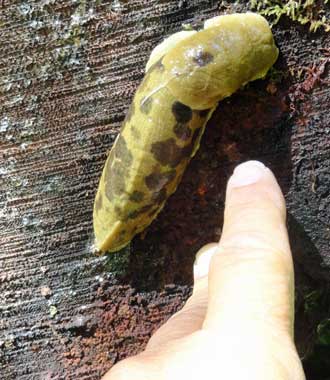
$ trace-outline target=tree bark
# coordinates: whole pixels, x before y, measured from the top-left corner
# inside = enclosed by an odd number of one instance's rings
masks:
[[[307,28],[285,20],[273,28],[281,54],[275,67],[278,72],[254,83],[220,104],[208,126],[199,151],[189,166],[177,191],[169,200],[165,208],[145,233],[135,238],[125,250],[105,257],[97,257],[93,254],[92,209],[96,188],[108,152],[117,134],[136,88],[143,77],[144,66],[153,47],[166,36],[181,29],[183,22],[198,26],[206,19],[221,13],[247,10],[247,2],[231,4],[225,9],[218,0],[174,1],[139,0],[121,1],[40,1],[12,2],[4,0],[0,5],[0,101],[0,200],[1,204],[0,235],[0,366],[2,379],[97,379],[117,361],[142,350],[154,330],[183,305],[191,291],[193,256],[203,244],[219,239],[221,231],[225,184],[235,165],[247,159],[257,159],[266,163],[275,173],[285,194],[288,207],[290,237],[295,261],[297,285],[297,340],[302,354],[310,354],[317,338],[316,326],[329,315],[330,233],[330,107],[329,66],[330,37],[324,31],[312,35]],[[319,296],[315,307],[306,311],[312,292]]]

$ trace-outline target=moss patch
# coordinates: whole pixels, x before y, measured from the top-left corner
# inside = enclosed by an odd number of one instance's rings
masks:
[[[306,316],[314,327],[315,325],[314,335],[315,343],[311,353],[308,356],[303,362],[305,372],[308,379],[328,380],[330,371],[330,359],[329,361],[330,353],[330,288],[327,286],[323,286],[322,288],[306,292],[304,296],[304,311]]]
[[[329,0],[319,1],[321,0],[289,0],[285,1],[281,0],[250,0],[250,5],[251,9],[269,18],[273,25],[279,22],[283,15],[284,16],[303,25],[309,25],[309,29],[311,32],[315,32],[320,29],[322,29],[328,33],[330,30],[330,20],[326,13],[326,9],[329,9]]]
[[[125,247],[117,252],[112,252],[107,254],[107,260],[105,266],[105,267],[107,271],[112,273],[113,274],[117,277],[121,278],[127,274],[127,271],[130,260],[131,247],[130,244],[129,245]]]

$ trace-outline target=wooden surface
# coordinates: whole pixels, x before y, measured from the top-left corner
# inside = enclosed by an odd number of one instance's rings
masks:
[[[323,32],[311,35],[306,28],[285,19],[273,29],[281,54],[276,66],[280,74],[255,83],[221,104],[210,122],[198,153],[190,165],[179,188],[152,226],[121,253],[99,258],[92,255],[92,205],[98,181],[107,153],[117,133],[134,92],[143,75],[144,65],[152,48],[166,36],[180,29],[184,22],[198,27],[202,21],[219,13],[246,10],[247,3],[221,5],[220,1],[203,0],[183,1],[51,1],[4,1],[0,3],[0,103],[0,294],[0,371],[2,379],[98,379],[115,362],[142,349],[151,333],[184,303],[190,292],[192,266],[197,248],[220,237],[225,184],[234,166],[245,159],[260,159],[273,169],[286,196],[289,214],[289,228],[297,275],[297,340],[302,355],[311,356],[317,336],[316,328],[320,321],[330,316],[328,292],[330,273],[330,107],[329,65],[330,36]],[[322,307],[306,309],[307,297],[314,292],[322,297]],[[306,368],[311,380],[314,372],[307,360]],[[322,372],[317,379],[326,379],[330,370]]]

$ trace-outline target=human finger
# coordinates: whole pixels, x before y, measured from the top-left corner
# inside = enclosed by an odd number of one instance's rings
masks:
[[[277,182],[272,172],[261,163],[256,161],[249,161],[238,166],[229,181],[227,187],[224,226],[219,248],[211,261],[209,276],[209,299],[207,315],[203,327],[210,329],[225,329],[231,326],[248,329],[252,326],[259,326],[272,325],[277,327],[274,331],[281,331],[293,337],[294,293],[293,266],[286,228],[286,212],[284,198]]]

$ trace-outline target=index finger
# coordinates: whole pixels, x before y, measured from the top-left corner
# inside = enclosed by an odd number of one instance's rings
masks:
[[[235,325],[247,328],[257,325],[274,326],[293,337],[294,299],[294,278],[292,260],[286,227],[286,213],[284,199],[278,184],[272,172],[259,162],[251,161],[237,167],[227,186],[224,226],[219,248],[211,260],[209,275],[209,300],[207,312],[203,328],[221,329]]]

